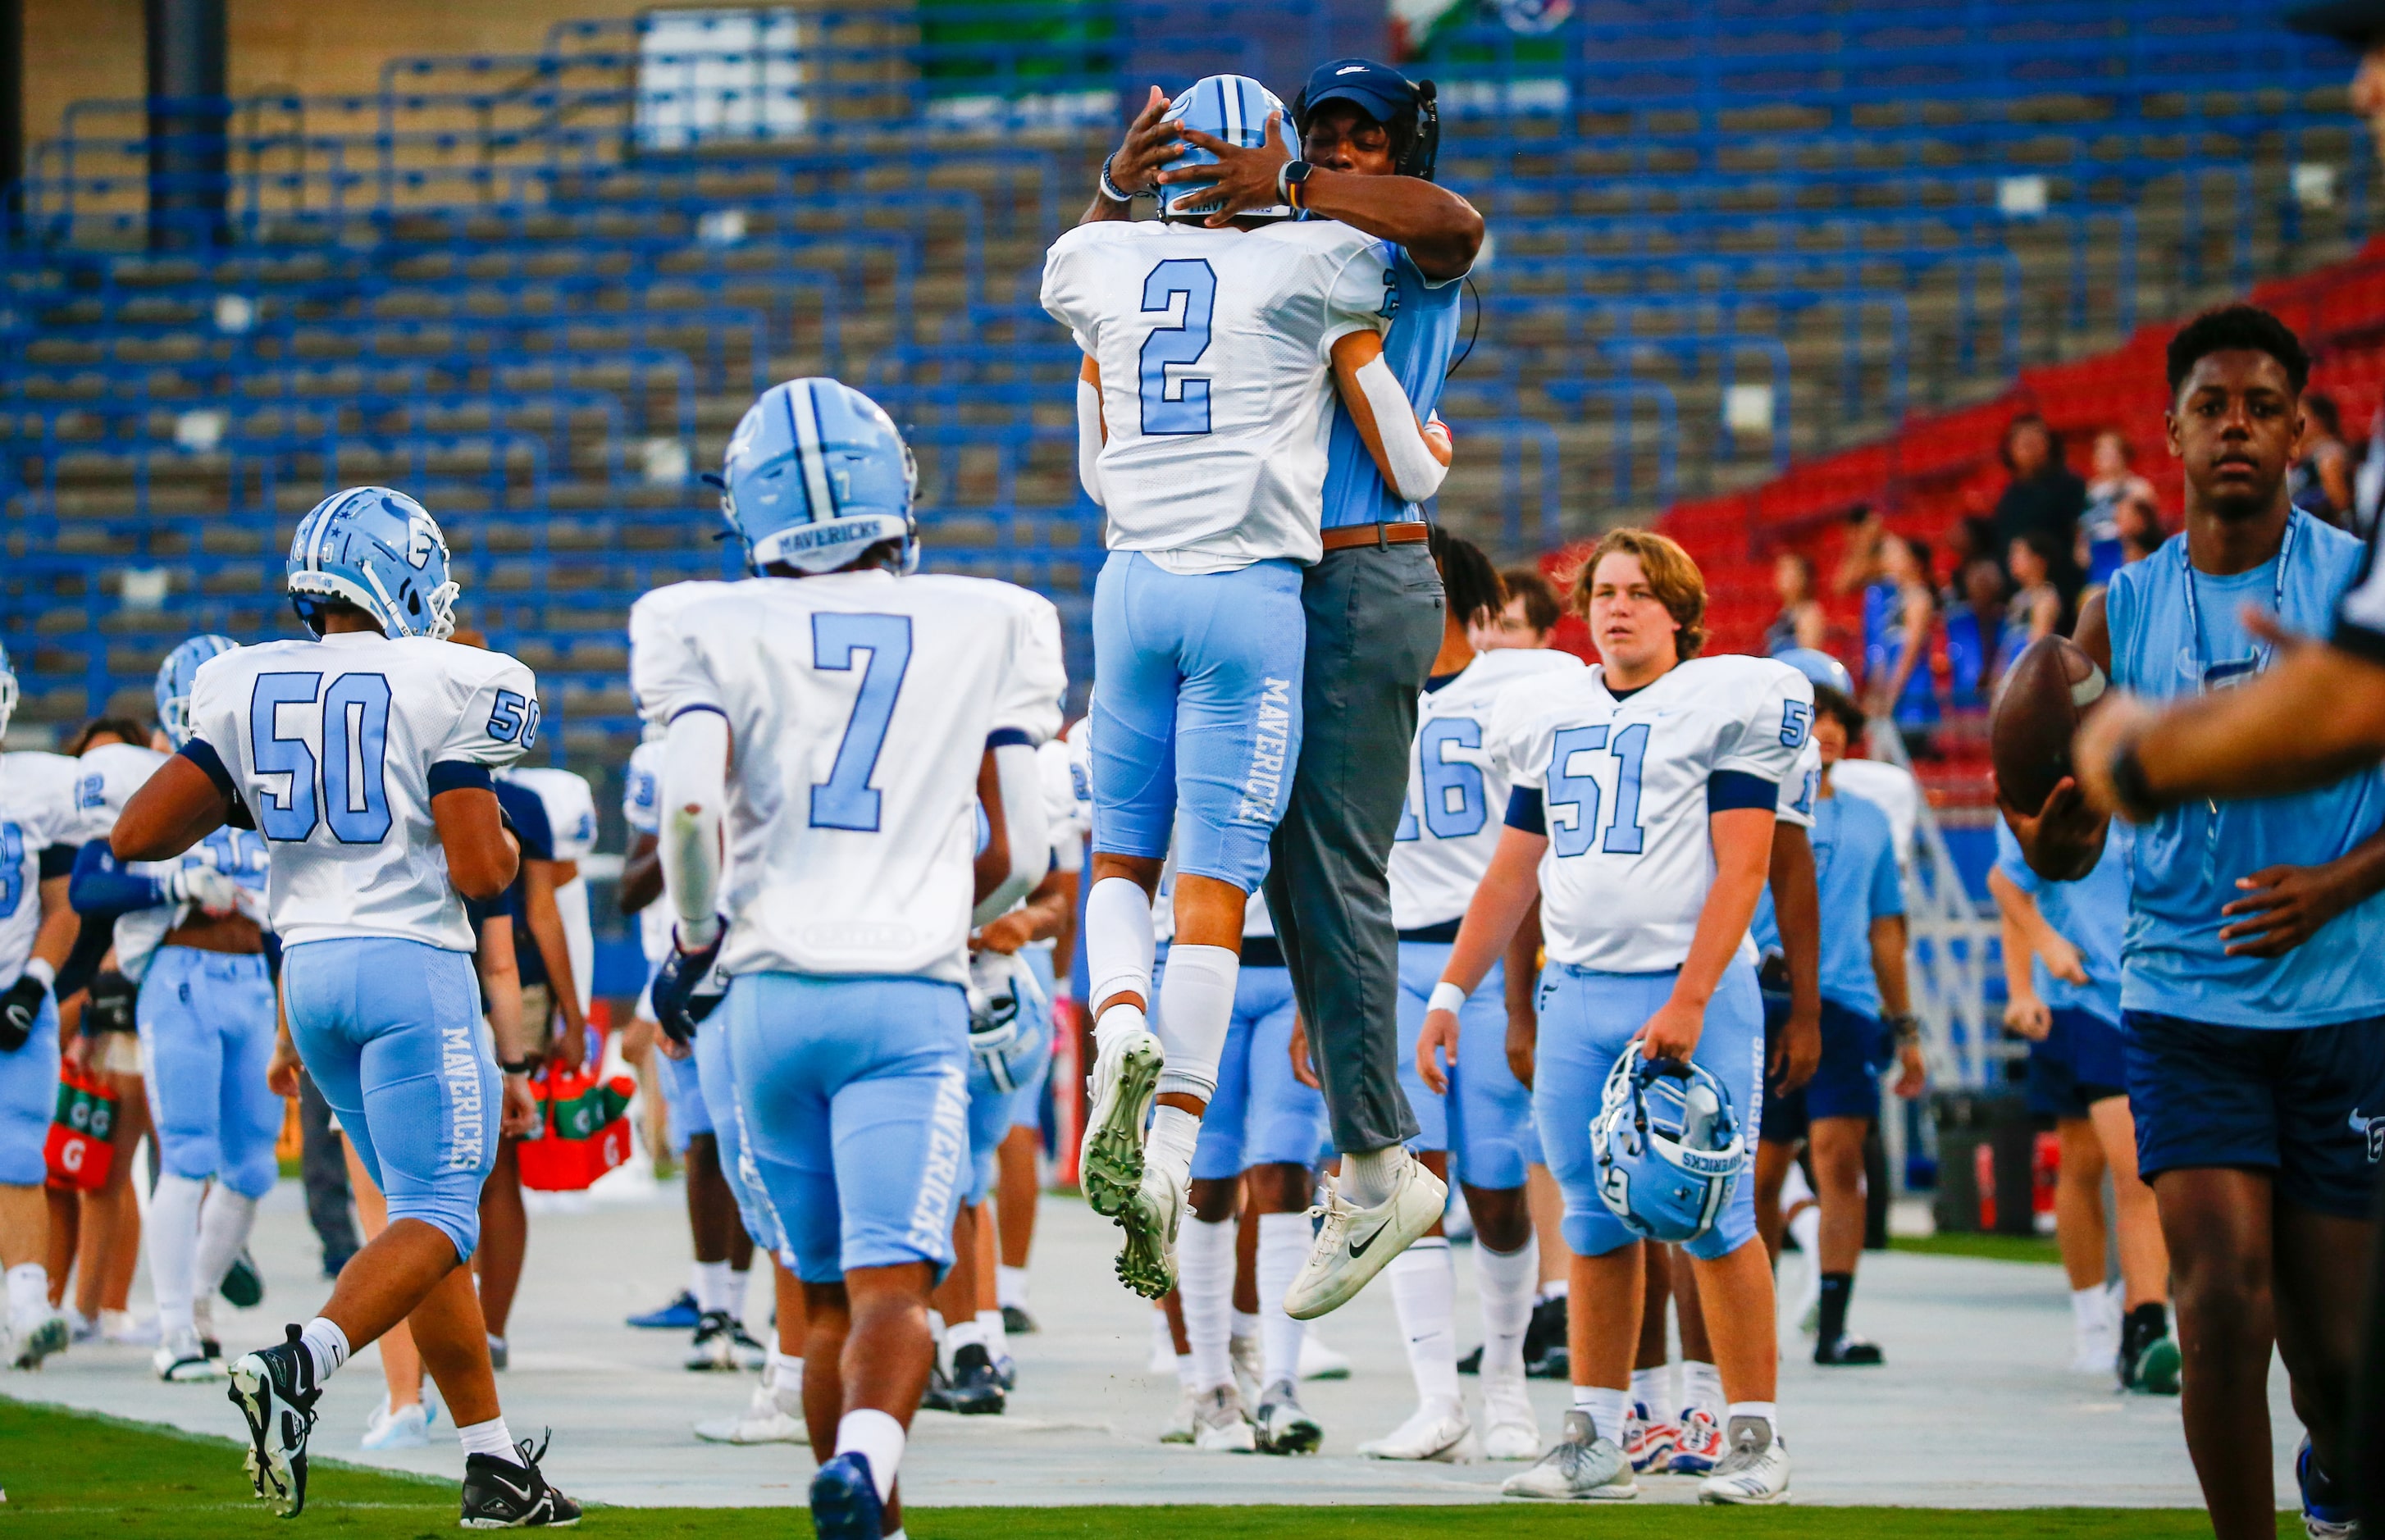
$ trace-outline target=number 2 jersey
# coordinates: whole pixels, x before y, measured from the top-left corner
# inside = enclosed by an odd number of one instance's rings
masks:
[[[1717,655],[1683,662],[1651,684],[1616,696],[1596,666],[1503,693],[1490,726],[1491,749],[1514,787],[1505,821],[1550,838],[1539,870],[1546,950],[1552,961],[1605,972],[1653,974],[1683,964],[1716,870],[1708,824],[1710,813],[1740,807],[1777,810],[1811,739],[1812,686],[1795,668],[1766,659]],[[1742,938],[1742,957],[1753,962],[1754,948]]]
[[[1337,221],[1284,221],[1246,231],[1166,221],[1095,222],[1065,232],[1047,253],[1041,301],[1100,368],[1105,440],[1096,466],[1112,550],[1146,552],[1178,573],[1225,570],[1279,557],[1314,564],[1321,555],[1319,523],[1332,419],[1331,346],[1343,336],[1390,325],[1390,246]]]
[[[269,642],[222,654],[204,664],[194,678],[191,707],[194,736],[181,752],[207,771],[265,839],[271,863],[267,892],[271,925],[286,946],[335,938],[396,938],[465,953],[476,943],[431,816],[431,800],[443,789],[490,786],[490,772],[519,758],[535,741],[539,712],[532,673],[509,655],[428,639],[387,639],[373,633],[335,633],[318,640]]]
[[[1057,614],[1047,600],[1009,584],[967,578],[862,571],[805,578],[683,583],[648,593],[631,609],[632,690],[651,720],[667,723],[693,710],[720,713],[730,727],[723,908],[730,922],[719,964],[731,975],[769,972],[966,980],[980,758],[989,745],[1040,744],[1057,732],[1065,678]]]

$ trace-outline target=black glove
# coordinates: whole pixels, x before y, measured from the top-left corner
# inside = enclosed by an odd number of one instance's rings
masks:
[[[683,1045],[692,1043],[698,1025],[710,1014],[722,999],[723,988],[713,977],[714,965],[726,935],[726,921],[722,920],[715,938],[708,946],[693,952],[680,950],[674,932],[673,945],[652,987],[650,1000],[657,1022],[671,1040]]]
[[[21,975],[6,992],[0,992],[0,1052],[13,1053],[22,1049],[30,1039],[49,992],[39,979]]]
[[[100,973],[91,983],[80,1029],[85,1037],[110,1032],[137,1033],[136,1012],[138,987],[119,972],[111,970]]]

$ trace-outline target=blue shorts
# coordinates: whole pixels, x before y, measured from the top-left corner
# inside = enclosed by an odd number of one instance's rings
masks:
[[[786,1242],[780,1218],[768,1195],[745,1135],[747,1124],[740,1099],[737,1063],[724,1017],[718,1009],[696,1033],[692,1059],[709,1130],[715,1136],[718,1162],[739,1210],[741,1220],[754,1244],[775,1254],[784,1251]]]
[[[1306,621],[1302,598],[1304,569],[1289,560],[1270,560],[1230,572],[1194,576],[1170,575],[1139,552],[1110,555],[1097,580],[1094,606],[1096,690],[1092,702],[1095,851],[1154,859],[1168,855],[1173,836],[1178,872],[1230,882],[1248,892],[1256,890],[1267,872],[1269,838],[1288,802],[1300,742]]]
[[[1203,1118],[1191,1174],[1197,1180],[1229,1180],[1254,1167],[1271,1164],[1314,1166],[1328,1137],[1327,1113],[1321,1092],[1300,1083],[1292,1072],[1289,1049],[1297,1009],[1288,968],[1280,966],[1245,966],[1239,971],[1233,1013],[1221,1055],[1217,1086]]]
[[[1878,1121],[1880,1108],[1879,1075],[1892,1057],[1890,1033],[1880,1019],[1824,999],[1820,1004],[1821,1057],[1814,1076],[1795,1092],[1781,1092],[1768,1069],[1780,1029],[1785,1025],[1790,1003],[1787,996],[1765,995],[1767,1087],[1761,1119],[1762,1140],[1791,1144],[1805,1138],[1812,1119],[1844,1117]]]
[[[715,1125],[703,1092],[700,1065],[693,1052],[683,1060],[658,1053],[658,1080],[668,1112],[668,1136],[675,1151],[684,1152],[693,1136],[715,1135]]]
[[[156,951],[141,983],[136,1010],[146,1086],[164,1170],[193,1181],[215,1177],[242,1197],[263,1198],[278,1178],[276,1146],[284,1118],[284,1103],[265,1083],[277,1035],[274,992],[263,954],[225,953],[168,945]]]
[[[2094,1102],[2127,1094],[2127,1040],[2120,1027],[2091,1011],[2067,1007],[2052,1010],[2048,1037],[2029,1045],[2026,1092],[2029,1112],[2061,1120],[2086,1118]]]
[[[54,1000],[45,999],[27,1042],[12,1052],[0,1053],[0,1185],[40,1187],[47,1178],[45,1144],[56,1106],[60,1058],[58,1020]]]
[[[2136,1127],[2140,1170],[2149,1181],[2167,1171],[2203,1167],[2241,1167],[2273,1172],[2279,1199],[2307,1211],[2347,1218],[2364,1218],[2371,1212],[2385,1148],[2385,1019],[2375,1018],[2308,1028],[2266,1029],[2202,1024],[2157,1013],[2126,1011],[2127,1089]]]
[[[997,1174],[999,1148],[1011,1130],[1021,1122],[1035,1123],[1043,1085],[1050,1067],[1053,1039],[1049,999],[1037,1001],[1020,989],[1021,1037],[1001,1055],[1000,1076],[988,1057],[970,1052],[968,1067],[968,1122],[971,1164],[971,1182],[968,1200],[971,1206],[983,1202],[992,1192]]]
[[[317,939],[285,950],[281,983],[290,1028],[305,1066],[328,1102],[368,1175],[385,1196],[390,1221],[410,1218],[435,1225],[453,1240],[460,1261],[468,1260],[477,1246],[481,1188],[494,1164],[502,1101],[501,1080],[482,1026],[471,955],[398,938]]]
[[[1576,1254],[1603,1256],[1641,1239],[1609,1211],[1600,1193],[1589,1127],[1600,1106],[1607,1075],[1636,1033],[1670,996],[1678,972],[1609,975],[1552,962],[1542,972],[1536,997],[1540,1021],[1532,1108],[1547,1162],[1565,1198],[1564,1236]],[[1695,1059],[1723,1084],[1742,1129],[1760,1125],[1762,1117],[1763,1010],[1754,969],[1733,963],[1710,1001]],[[1717,1260],[1756,1238],[1752,1182],[1742,1174],[1715,1225],[1685,1248],[1697,1259]]]
[[[1495,963],[1459,1011],[1460,1037],[1449,1099],[1428,1090],[1416,1069],[1416,1044],[1430,995],[1454,949],[1452,944],[1402,940],[1398,949],[1399,994],[1397,1005],[1401,1083],[1420,1129],[1408,1143],[1410,1149],[1453,1152],[1452,1175],[1479,1190],[1504,1190],[1524,1186],[1527,1168],[1540,1154],[1530,1093],[1515,1077],[1506,1059],[1504,963]]]
[[[953,1260],[951,1231],[968,1173],[968,1004],[959,986],[914,978],[825,978],[768,972],[736,977],[714,1025],[725,1025],[738,1063],[738,1088],[750,1149],[786,1235],[795,1271],[806,1284],[834,1284],[849,1270],[928,1261],[940,1276]]]

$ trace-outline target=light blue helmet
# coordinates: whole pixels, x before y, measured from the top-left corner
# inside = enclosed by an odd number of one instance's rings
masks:
[[[187,640],[169,652],[160,665],[154,684],[158,722],[175,749],[182,748],[191,736],[188,711],[194,677],[201,665],[212,658],[237,649],[238,644],[222,635],[204,634]]]
[[[374,618],[387,637],[445,639],[455,628],[453,605],[459,590],[450,578],[448,548],[434,519],[415,499],[387,488],[369,486],[346,490],[322,501],[299,522],[287,560],[287,589],[300,617],[315,634],[321,635],[321,601],[339,600],[354,605]]]
[[[1815,649],[1795,646],[1773,654],[1773,660],[1788,664],[1805,676],[1815,686],[1830,688],[1852,698],[1855,694],[1849,670],[1835,657]]]
[[[1619,1057],[1605,1083],[1600,1108],[1590,1127],[1601,1198],[1619,1221],[1640,1236],[1669,1244],[1685,1243],[1704,1235],[1722,1215],[1746,1163],[1746,1145],[1725,1086],[1704,1067],[1674,1060],[1644,1060],[1636,1041]]]
[[[19,681],[4,645],[0,645],[0,737],[4,737],[19,700]]]
[[[871,398],[830,378],[816,377],[787,381],[766,391],[744,415],[728,446],[723,467],[723,514],[745,547],[751,571],[780,564],[817,575],[843,566],[879,541],[901,541],[905,572],[916,567],[918,551],[912,505],[917,481],[916,463],[893,420]]]
[[[1269,114],[1280,114],[1276,131],[1277,143],[1294,160],[1301,155],[1292,136],[1292,115],[1281,101],[1258,82],[1245,76],[1220,74],[1203,78],[1174,100],[1162,120],[1196,130],[1242,148],[1257,148],[1267,143]],[[1167,218],[1205,217],[1223,207],[1223,200],[1214,195],[1214,180],[1164,184],[1160,189],[1160,214]],[[1184,152],[1160,168],[1164,171],[1178,171],[1218,163],[1216,153],[1188,143]],[[1242,210],[1238,217],[1288,218],[1296,213],[1286,204]]]

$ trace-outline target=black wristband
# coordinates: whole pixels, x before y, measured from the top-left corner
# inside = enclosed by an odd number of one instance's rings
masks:
[[[1894,1041],[1900,1046],[1919,1041],[1919,1025],[1917,1017],[1909,1012],[1887,1017],[1885,1021]]]
[[[2123,742],[2112,761],[2110,771],[2115,795],[2124,813],[2136,822],[2149,821],[2160,812],[2161,802],[2150,787],[2133,739]]]
[[[507,1074],[529,1074],[531,1070],[531,1062],[526,1059],[508,1062],[500,1062],[499,1066],[502,1072]]]

